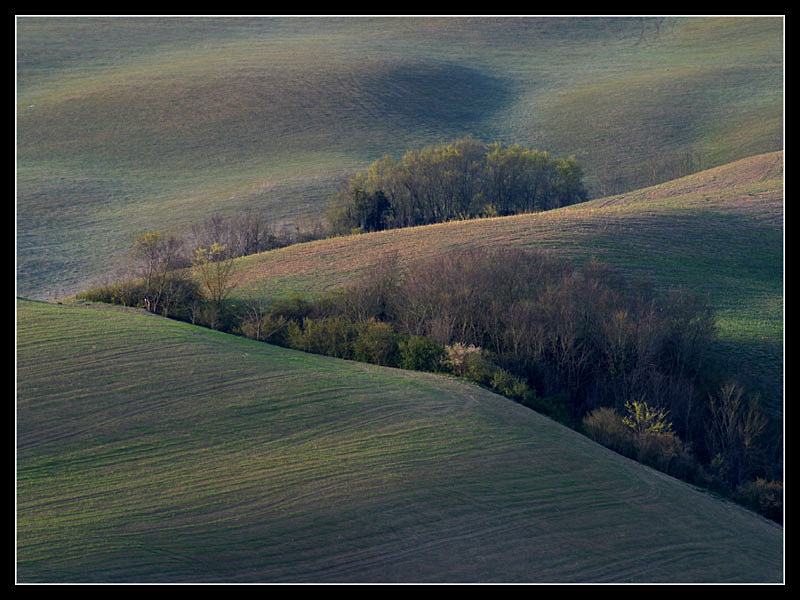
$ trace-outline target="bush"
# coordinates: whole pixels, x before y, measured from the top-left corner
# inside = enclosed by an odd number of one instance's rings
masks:
[[[651,408],[645,401],[632,401],[625,404],[627,414],[622,418],[622,422],[639,436],[643,437],[648,436],[652,437],[667,436],[672,433],[672,425],[667,419],[667,413],[663,410]]]
[[[302,297],[296,296],[288,299],[276,301],[270,308],[270,314],[273,318],[282,317],[287,320],[294,321],[299,324],[307,317],[311,315],[313,308],[312,304]]]
[[[783,523],[783,484],[778,481],[767,481],[761,477],[738,486],[733,498],[741,504],[778,523]]]
[[[76,298],[82,300],[127,306],[136,306],[141,303],[144,293],[142,284],[131,280],[125,280],[119,282],[92,288],[77,294]]]
[[[399,366],[404,369],[422,371],[438,371],[442,366],[442,362],[446,354],[445,346],[432,339],[421,336],[411,336],[399,342]]]
[[[195,306],[202,301],[202,294],[196,281],[182,273],[176,272],[171,272],[162,278],[160,297],[158,304],[154,307],[159,314],[181,320],[190,320]],[[132,307],[147,308],[148,289],[143,280],[129,279],[91,289],[77,295],[77,299]]]
[[[492,364],[487,360],[480,348],[471,344],[467,345],[457,342],[444,348],[446,353],[444,360],[444,364],[454,375],[467,378],[476,382],[486,384],[490,382],[494,370]]]
[[[599,443],[623,455],[661,471],[690,482],[698,484],[705,483],[705,474],[689,449],[672,430],[663,412],[651,409],[644,403],[626,403],[628,414],[622,418],[613,408],[603,407],[594,410],[583,419],[582,427],[585,434]]]
[[[192,318],[192,322],[221,332],[231,333],[241,329],[240,318],[230,306],[226,305],[218,306],[212,302],[207,301],[198,305],[193,311]]]
[[[341,317],[327,317],[318,319],[304,318],[301,326],[292,320],[287,327],[287,341],[291,347],[308,352],[352,360],[354,356],[353,343],[361,332],[359,326]]]
[[[532,387],[528,391],[520,401],[521,404],[556,421],[573,429],[577,429],[577,425],[568,408],[568,402],[563,394],[555,396],[538,396]]]
[[[583,419],[582,426],[586,435],[599,443],[625,456],[632,457],[636,448],[632,430],[623,422],[622,417],[612,408],[602,407],[594,410]]]
[[[185,321],[192,320],[197,307],[205,301],[199,285],[194,279],[183,275],[173,274],[166,283],[161,304],[161,313],[166,316]]]
[[[386,366],[397,366],[399,362],[399,336],[394,331],[391,326],[386,323],[370,320],[362,325],[362,332],[352,341],[353,356],[355,360]]]
[[[491,379],[490,386],[500,394],[512,399],[520,401],[527,398],[530,402],[529,394],[530,390],[526,382],[503,369],[499,368],[494,371]]]
[[[635,458],[642,463],[664,472],[677,476],[679,470],[691,469],[691,456],[680,439],[672,432],[666,433],[645,433],[635,438],[636,452]]]

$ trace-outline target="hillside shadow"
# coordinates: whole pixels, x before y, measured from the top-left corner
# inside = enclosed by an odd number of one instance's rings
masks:
[[[509,106],[515,97],[506,81],[473,68],[451,63],[413,62],[404,62],[370,74],[365,77],[366,88],[373,90],[376,107],[395,127],[414,129],[434,128],[439,131],[464,131],[473,132],[489,119]]]

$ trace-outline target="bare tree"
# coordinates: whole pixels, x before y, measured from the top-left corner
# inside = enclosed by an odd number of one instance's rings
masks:
[[[217,243],[213,243],[210,248],[199,248],[195,253],[194,263],[202,283],[209,295],[210,300],[217,314],[221,313],[225,301],[235,286],[233,279],[234,269],[234,259],[230,256],[225,247]]]
[[[646,17],[640,17],[640,22],[641,28],[640,33],[640,37],[637,43],[638,44],[646,41],[647,19]],[[654,17],[653,19],[655,26],[655,37],[660,40],[660,30],[664,20],[664,17]]]
[[[717,394],[709,396],[709,404],[711,416],[708,429],[710,448],[726,479],[733,487],[747,480],[760,465],[760,447],[759,440],[767,425],[767,420],[760,408],[755,397],[746,398],[741,387],[733,383],[726,383]]]
[[[137,275],[143,279],[145,291],[143,300],[146,310],[153,312],[157,312],[170,304],[164,301],[171,289],[171,280],[175,270],[187,266],[183,240],[176,236],[163,234],[159,232],[148,232],[137,236],[134,244],[133,255],[136,263]]]

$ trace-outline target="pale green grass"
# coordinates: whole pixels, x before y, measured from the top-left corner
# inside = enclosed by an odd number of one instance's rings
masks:
[[[779,582],[783,579],[782,528],[749,512],[619,456],[509,400],[450,378],[376,367],[290,351],[137,312],[111,307],[49,304],[17,301],[17,581],[22,582]]]

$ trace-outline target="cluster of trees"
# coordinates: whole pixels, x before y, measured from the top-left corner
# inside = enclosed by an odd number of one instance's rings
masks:
[[[126,276],[116,282],[90,289],[77,295],[79,299],[136,307],[168,317],[204,325],[216,329],[232,330],[235,319],[225,304],[235,286],[233,275],[235,253],[217,241],[213,241],[207,246],[191,246],[185,239],[175,235],[155,231],[145,233],[136,237],[131,254],[131,260]]]
[[[218,213],[196,226],[185,236],[157,231],[147,232],[136,236],[127,265],[121,278],[115,282],[93,288],[77,295],[82,299],[138,307],[165,316],[232,332],[238,324],[238,316],[232,313],[226,302],[234,286],[234,258],[326,237],[328,231],[320,224],[302,230],[298,227],[277,227],[262,213],[247,209],[226,217]]]
[[[334,234],[372,231],[428,224],[457,219],[507,215],[551,209],[587,200],[588,194],[582,183],[582,170],[574,158],[553,158],[546,152],[518,145],[506,146],[498,142],[485,144],[469,136],[449,143],[409,151],[399,160],[386,156],[370,165],[366,171],[356,174],[333,199],[326,217]]]
[[[388,257],[359,282],[312,302],[295,299],[252,310],[240,320],[239,332],[250,337],[311,352],[409,369],[445,372],[470,379],[582,431],[616,451],[695,484],[714,488],[778,521],[782,511],[779,453],[781,428],[760,409],[757,399],[723,378],[712,363],[709,351],[716,327],[713,315],[704,300],[682,289],[663,295],[643,281],[627,280],[606,265],[591,260],[580,268],[542,252],[515,250],[472,250],[448,253],[400,268],[396,259]]]
[[[209,248],[215,244],[225,247],[227,255],[231,257],[240,257],[290,245],[323,238],[329,234],[321,222],[304,228],[286,226],[278,227],[263,213],[247,208],[227,217],[217,213],[202,223],[194,226],[184,242],[191,255],[197,248]]]
[[[78,296],[90,300],[142,307],[151,312],[305,351],[407,369],[443,372],[472,380],[579,430],[616,451],[681,478],[728,495],[775,520],[782,519],[781,427],[761,410],[757,399],[719,374],[708,353],[715,330],[714,317],[704,300],[682,289],[661,295],[647,282],[626,279],[607,265],[592,260],[579,267],[544,252],[509,249],[453,251],[401,266],[396,256],[387,256],[359,282],[311,302],[300,298],[272,303],[256,300],[232,306],[228,301],[235,284],[233,259],[237,257],[332,234],[386,229],[463,218],[548,209],[586,199],[579,166],[571,159],[551,159],[546,153],[517,145],[510,147],[467,139],[408,153],[398,162],[387,156],[350,180],[328,215],[331,229],[276,231],[263,216],[248,210],[227,219],[217,214],[183,238],[152,231],[136,238],[130,270],[122,281],[90,290]]]
[[[564,398],[562,419],[576,424],[589,410],[601,406],[624,407],[625,402],[642,397],[658,397],[671,414],[684,438],[691,441],[696,437],[697,407],[686,399],[705,369],[708,345],[714,332],[714,317],[702,299],[679,289],[662,298],[647,283],[627,281],[608,266],[591,260],[579,268],[546,252],[515,250],[470,250],[449,252],[399,269],[394,260],[386,260],[362,281],[317,303],[317,314],[343,316],[355,322],[371,318],[391,324],[398,332],[430,338],[444,345],[460,344],[479,348],[499,366],[523,378],[543,397]]]

